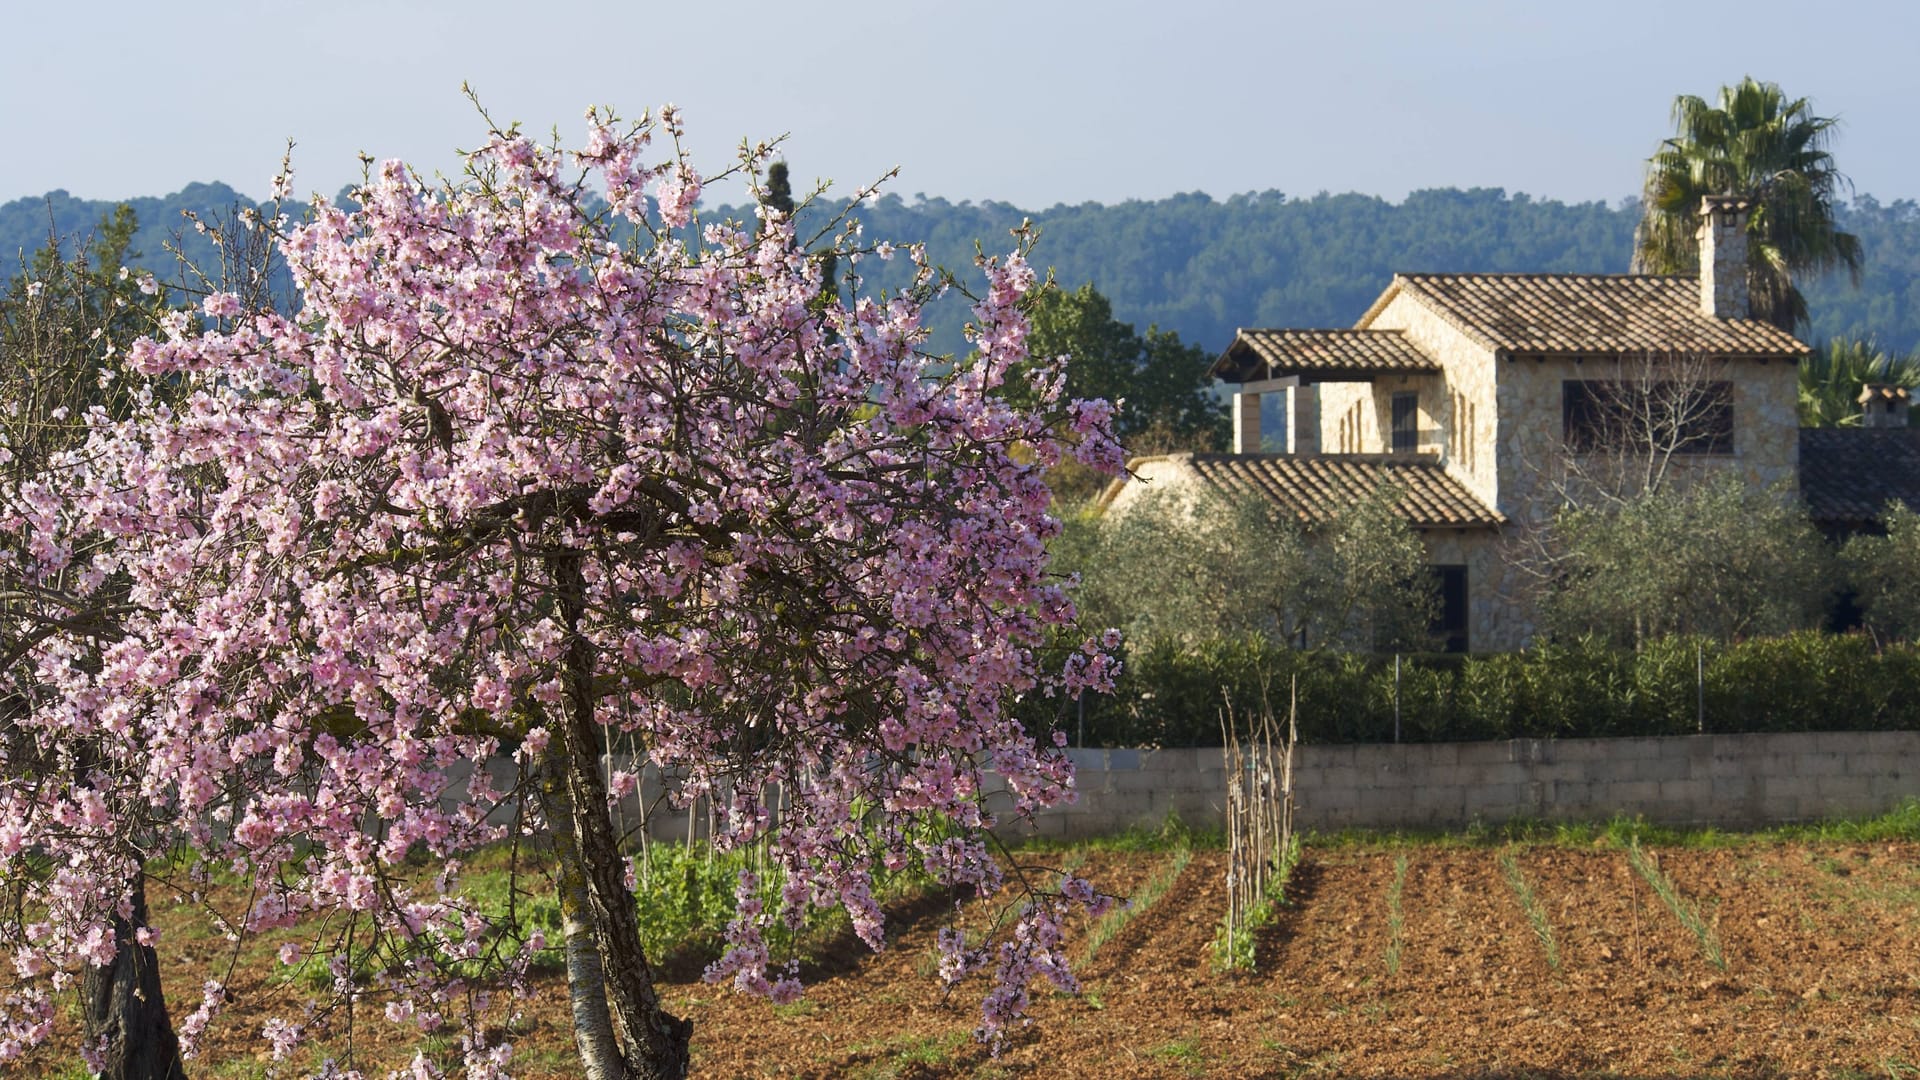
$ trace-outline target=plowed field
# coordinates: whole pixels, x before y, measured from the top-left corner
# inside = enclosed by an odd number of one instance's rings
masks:
[[[980,988],[943,998],[931,974],[931,943],[949,910],[929,901],[893,912],[894,945],[878,956],[855,947],[814,972],[804,1001],[778,1009],[699,982],[695,970],[669,972],[669,1008],[695,1020],[695,1072],[707,1076],[918,1077],[1388,1076],[1393,1077],[1920,1077],[1920,844],[1755,844],[1650,851],[1698,930],[1688,928],[1618,848],[1511,848],[1555,945],[1556,966],[1500,864],[1503,848],[1424,847],[1307,849],[1278,920],[1261,932],[1256,973],[1220,975],[1207,954],[1224,906],[1224,855],[1198,850],[1157,903],[1139,910],[1081,965],[1082,996],[1036,994],[1035,1023],[996,1058],[971,1041]],[[574,1076],[562,986],[545,982],[515,1056],[520,1076]],[[250,1012],[265,1014],[272,991],[250,989],[241,975],[237,1007],[195,1075],[270,1076],[247,1029]],[[1176,855],[1088,853],[1080,869],[1112,892],[1135,893]],[[1388,900],[1399,875],[1397,918]]]
[[[1223,856],[1198,853],[1160,903],[1136,917],[1082,969],[1086,993],[1041,1003],[1036,1031],[996,1061],[962,1040],[973,1021],[966,1001],[944,1001],[912,970],[932,928],[915,927],[895,950],[813,989],[814,1012],[775,1021],[762,1009],[688,986],[683,1007],[699,1018],[700,1063],[715,1075],[1396,1076],[1920,1076],[1920,848],[1881,846],[1761,847],[1656,852],[1660,866],[1721,947],[1721,969],[1618,850],[1532,848],[1514,853],[1557,942],[1557,971],[1490,849],[1413,849],[1309,854],[1293,879],[1289,906],[1260,939],[1257,974],[1223,977],[1210,970],[1207,948],[1223,908]],[[1406,858],[1396,967],[1388,897],[1399,857]],[[1142,878],[1159,856],[1128,856],[1109,876],[1123,887]]]

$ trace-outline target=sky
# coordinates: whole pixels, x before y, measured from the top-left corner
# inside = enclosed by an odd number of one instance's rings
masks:
[[[360,176],[359,154],[403,158],[428,173],[459,169],[458,149],[483,142],[486,124],[460,88],[468,83],[490,116],[580,144],[586,105],[612,105],[628,116],[669,101],[682,108],[696,160],[707,173],[726,167],[741,140],[790,135],[784,150],[797,180],[829,179],[844,196],[900,166],[887,191],[1025,206],[1277,190],[1296,196],[1351,190],[1400,200],[1410,189],[1489,186],[1562,201],[1617,201],[1638,192],[1645,160],[1670,131],[1674,95],[1706,95],[1751,73],[1843,121],[1832,152],[1857,189],[1885,201],[1920,197],[1920,144],[1913,109],[1920,100],[1920,4],[1899,0],[1872,3],[1421,0],[1299,3],[1244,0],[880,2],[541,0],[228,0],[0,2],[0,202],[62,188],[87,199],[164,195],[194,181],[222,181],[262,198],[290,139],[298,189],[331,193]]]

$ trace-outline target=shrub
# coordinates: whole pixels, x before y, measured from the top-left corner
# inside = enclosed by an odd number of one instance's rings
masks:
[[[1920,574],[1920,514],[1898,503],[1889,505],[1884,516],[1885,532],[1880,535],[1860,535],[1848,541],[1841,554],[1848,581],[1860,604],[1866,624],[1884,638],[1912,640],[1920,636],[1920,589],[1914,585]]]
[[[1866,635],[1803,631],[1724,645],[1689,635],[1653,639],[1637,651],[1615,648],[1596,638],[1552,643],[1513,653],[1462,656],[1402,655],[1397,689],[1393,656],[1299,652],[1257,637],[1214,638],[1184,646],[1162,643],[1134,649],[1112,696],[1088,702],[1087,740],[1091,745],[1218,746],[1222,708],[1247,716],[1266,704],[1281,714],[1297,685],[1299,734],[1308,743],[1392,741],[1397,700],[1402,741],[1416,742],[1535,738],[1682,735],[1701,730],[1702,705],[1707,732],[1741,732],[1920,728],[1920,644],[1878,646]]]

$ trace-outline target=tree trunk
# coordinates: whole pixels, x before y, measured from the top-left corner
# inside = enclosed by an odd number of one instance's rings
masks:
[[[544,762],[542,803],[558,861],[557,881],[565,938],[564,949],[576,1039],[588,1080],[680,1080],[688,1074],[691,1022],[668,1015],[661,1006],[640,941],[633,896],[625,885],[623,857],[612,823],[606,784],[599,767],[599,732],[593,716],[594,650],[578,630],[585,608],[585,586],[578,555],[549,558],[560,607],[572,639],[567,658],[567,688]]]
[[[131,921],[115,916],[112,923],[118,950],[112,963],[103,968],[85,967],[81,987],[84,1037],[90,1046],[104,1046],[101,1076],[106,1080],[185,1080],[177,1039],[165,1005],[155,951],[135,940],[135,929],[146,924],[148,915],[143,882],[136,879],[133,887]]]
[[[101,1049],[101,1076],[106,1080],[184,1080],[185,1074],[177,1038],[165,1005],[155,949],[138,941],[136,929],[147,925],[149,916],[143,879],[136,869],[130,889],[128,919],[114,914],[111,921],[117,951],[111,963],[103,967],[84,966],[80,986],[83,1037],[88,1047]],[[77,745],[75,783],[84,783],[100,761],[98,747],[90,738]]]

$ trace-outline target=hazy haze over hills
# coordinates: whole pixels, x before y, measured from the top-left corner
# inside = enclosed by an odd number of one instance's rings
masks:
[[[1217,352],[1241,326],[1349,326],[1397,271],[1488,272],[1625,272],[1638,208],[1631,202],[1568,204],[1490,189],[1416,191],[1397,203],[1357,193],[1294,199],[1274,191],[1216,199],[1197,193],[1110,205],[1089,202],[1028,211],[1006,203],[884,196],[858,209],[868,240],[925,241],[935,262],[963,272],[971,264],[977,241],[990,254],[1009,248],[1009,230],[1030,217],[1042,232],[1034,261],[1070,288],[1090,280],[1110,298],[1119,319],[1178,331],[1183,338]],[[1871,336],[1899,351],[1920,349],[1920,208],[1910,201],[1883,204],[1859,195],[1841,216],[1842,226],[1860,235],[1867,257],[1861,289],[1839,275],[1807,289],[1814,322],[1806,338],[1817,344],[1834,335]],[[174,267],[162,244],[175,235],[197,262],[212,266],[213,249],[180,218],[183,208],[208,217],[227,215],[244,197],[223,183],[194,184],[171,196],[131,199],[143,227],[136,244],[144,265],[170,276]],[[114,204],[58,193],[0,204],[0,276],[46,242],[50,229],[64,236],[84,235]],[[950,296],[935,311],[936,352],[963,349],[958,328],[966,317],[964,299]],[[910,272],[905,259],[861,264],[873,285],[898,288]],[[703,214],[745,217],[745,207],[708,207]]]

